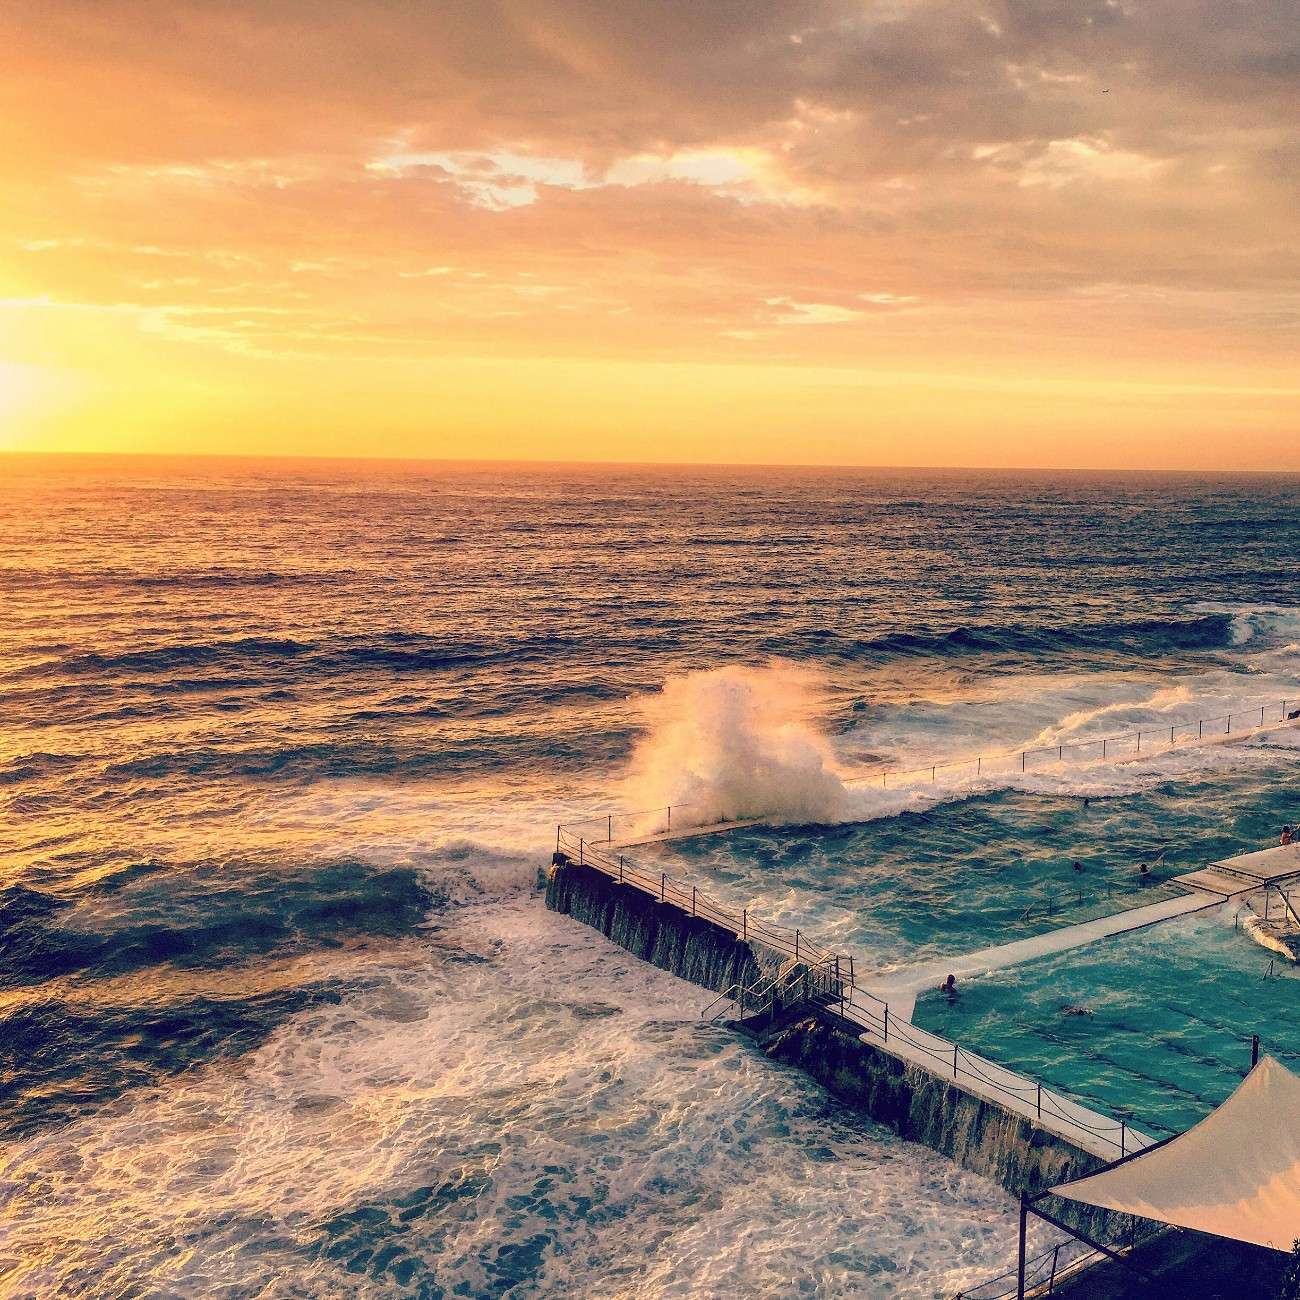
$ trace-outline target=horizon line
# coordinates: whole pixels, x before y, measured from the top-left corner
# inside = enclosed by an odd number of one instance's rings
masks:
[[[548,468],[555,469],[599,468],[634,470],[709,470],[949,472],[1168,475],[1209,476],[1218,477],[1260,475],[1300,477],[1300,468],[1134,467],[1086,465],[895,464],[858,462],[679,461],[480,457],[395,456],[388,455],[356,456],[284,452],[130,451],[0,448],[0,456],[7,458],[93,459],[147,461],[293,462],[314,464]]]

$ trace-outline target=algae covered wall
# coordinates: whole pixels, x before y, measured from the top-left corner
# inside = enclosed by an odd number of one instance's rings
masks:
[[[671,903],[661,903],[633,886],[621,885],[596,869],[565,860],[555,863],[547,878],[546,905],[588,925],[638,957],[695,984],[720,993],[739,983],[751,986],[773,961],[760,947],[740,940],[734,933],[701,918],[693,918]]]

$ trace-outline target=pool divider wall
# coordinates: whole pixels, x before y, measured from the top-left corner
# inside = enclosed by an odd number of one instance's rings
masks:
[[[967,1091],[962,1085],[837,1029],[830,1019],[808,1012],[755,1036],[771,1058],[807,1072],[842,1102],[908,1139],[928,1146],[1012,1192],[1035,1192],[1101,1167],[1103,1160],[1000,1104]],[[773,968],[778,956],[709,921],[691,916],[671,902],[662,903],[642,891],[558,855],[546,878],[546,906],[592,927],[634,955],[703,988],[722,993],[738,983],[750,984]],[[1082,1229],[1117,1239],[1127,1229],[1128,1219],[1053,1198],[1044,1206]]]

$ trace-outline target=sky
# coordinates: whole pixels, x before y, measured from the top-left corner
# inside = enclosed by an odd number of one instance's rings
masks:
[[[759,463],[1300,469],[1300,7],[1292,0],[169,0],[6,0],[0,21],[0,449]]]

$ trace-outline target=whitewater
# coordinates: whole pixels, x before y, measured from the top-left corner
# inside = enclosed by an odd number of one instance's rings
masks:
[[[1081,796],[1096,799],[1088,826],[1172,862],[1262,833],[1296,798],[1287,740],[897,790],[869,789],[869,774],[1210,715],[1247,699],[1300,696],[1297,480],[376,466],[14,459],[0,488],[0,575],[10,616],[0,630],[3,1120],[0,1124],[0,1296],[25,1296],[941,1296],[1008,1266],[1016,1209],[999,1189],[840,1110],[816,1085],[699,1018],[701,994],[543,908],[536,886],[558,823],[599,811],[691,802],[710,816],[758,819],[757,845],[716,841],[685,863],[723,894],[892,964],[924,952],[927,940],[890,920],[913,909],[897,883],[980,846],[990,889],[1026,856],[1079,842]],[[861,869],[835,851],[795,858],[781,828],[812,820],[871,838],[869,906]],[[954,945],[977,923],[938,889],[930,899]]]

